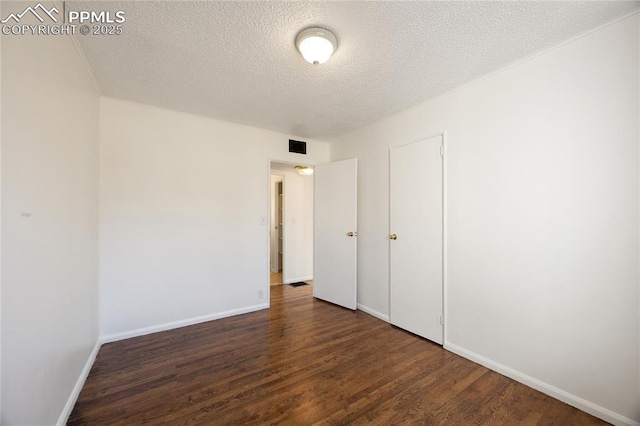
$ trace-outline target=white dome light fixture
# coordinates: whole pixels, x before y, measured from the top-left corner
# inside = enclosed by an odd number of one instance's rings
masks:
[[[295,170],[301,175],[304,176],[308,176],[313,175],[314,170],[312,167],[308,166],[294,166]]]
[[[335,35],[327,29],[316,27],[312,27],[301,31],[296,38],[296,46],[299,51],[307,62],[316,65],[326,62],[337,48],[337,40]]]

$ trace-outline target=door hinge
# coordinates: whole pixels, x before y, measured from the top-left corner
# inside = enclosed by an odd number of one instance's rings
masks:
[[[443,325],[444,325],[444,320],[442,315],[438,315],[437,318],[437,320],[438,324]]]
[[[440,154],[443,158],[444,156],[444,146],[441,145],[440,148]]]

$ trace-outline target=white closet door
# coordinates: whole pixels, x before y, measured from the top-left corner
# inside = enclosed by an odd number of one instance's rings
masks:
[[[440,344],[443,342],[443,158],[441,154],[442,136],[437,136],[399,147],[390,150],[390,320],[392,324]]]

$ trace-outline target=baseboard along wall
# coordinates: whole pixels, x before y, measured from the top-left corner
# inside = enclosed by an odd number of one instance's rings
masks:
[[[514,369],[503,365],[452,343],[445,341],[444,348],[454,353],[512,379],[519,382],[592,415],[615,425],[640,426],[640,423],[616,413],[589,401],[527,375]]]
[[[100,348],[102,346],[102,342],[99,338],[93,348],[78,379],[56,424],[58,426],[62,426],[66,425],[68,419],[73,409],[86,380],[94,363]]]
[[[381,313],[373,309],[361,304],[357,304],[357,309],[362,311],[379,319],[388,323],[390,322],[390,320],[389,316]]]

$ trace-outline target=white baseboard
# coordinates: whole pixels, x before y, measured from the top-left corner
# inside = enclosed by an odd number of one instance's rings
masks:
[[[307,276],[305,277],[295,278],[293,279],[283,280],[283,284],[289,284],[297,282],[313,280],[313,276]]]
[[[107,335],[102,337],[102,343],[109,343],[121,340],[173,329],[201,323],[209,321],[247,313],[269,308],[268,302],[263,304],[257,305],[206,315],[167,323],[157,325],[114,334]]]
[[[389,316],[381,313],[375,310],[361,304],[357,304],[357,309],[362,311],[386,322],[390,322]]]
[[[484,366],[505,376],[515,380],[550,396],[599,418],[615,425],[619,425],[640,426],[640,423],[565,391],[534,378],[482,356],[449,342],[445,342],[444,348],[465,358]]]
[[[102,343],[100,338],[96,343],[73,389],[61,414],[56,424],[58,426],[65,426],[70,415],[74,407],[78,397],[81,391],[93,365]]]

